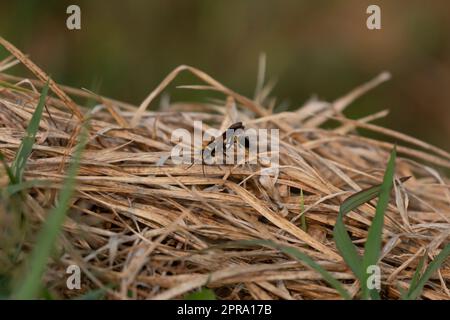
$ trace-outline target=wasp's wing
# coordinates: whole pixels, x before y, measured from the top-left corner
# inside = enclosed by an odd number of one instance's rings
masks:
[[[243,122],[237,122],[233,124],[232,124],[222,135],[224,150],[228,150],[234,143],[237,137],[243,133],[244,127],[242,123]]]

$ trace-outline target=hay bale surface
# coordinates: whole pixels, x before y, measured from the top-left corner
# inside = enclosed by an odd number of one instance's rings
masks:
[[[388,78],[385,73],[331,103],[315,100],[289,112],[273,113],[274,100],[268,98],[268,89],[263,86],[254,100],[244,97],[227,88],[200,70],[182,66],[172,72],[139,107],[98,96],[85,91],[51,84],[53,94],[47,101],[36,142],[25,172],[25,179],[46,182],[26,190],[25,207],[33,228],[39,228],[62,185],[82,122],[89,118],[89,139],[78,173],[76,192],[58,244],[59,251],[49,265],[44,279],[50,289],[65,298],[75,294],[66,288],[64,275],[67,265],[78,264],[83,268],[82,292],[105,286],[109,299],[148,298],[165,299],[178,298],[202,286],[213,289],[219,299],[339,299],[337,292],[326,283],[318,273],[279,251],[263,247],[231,248],[219,246],[230,241],[248,239],[269,239],[281,244],[292,246],[307,254],[339,280],[357,298],[359,284],[336,250],[332,233],[340,205],[345,198],[362,189],[381,183],[393,142],[399,143],[395,177],[412,176],[409,181],[395,186],[386,215],[383,236],[383,253],[381,261],[383,298],[399,299],[399,288],[407,288],[421,257],[426,252],[431,259],[450,241],[450,180],[438,173],[441,168],[450,168],[450,156],[447,152],[405,135],[371,124],[373,120],[386,115],[385,111],[357,120],[347,119],[342,112],[354,99]],[[171,132],[180,127],[192,131],[196,119],[213,128],[223,129],[236,121],[242,121],[249,128],[276,128],[280,130],[280,167],[276,175],[266,176],[261,174],[262,167],[258,165],[173,165],[169,159],[161,165],[161,160],[172,150]],[[0,105],[0,151],[10,163],[15,155],[37,103],[42,81],[19,79],[1,72]],[[213,89],[223,93],[225,99],[204,103],[166,103],[157,111],[149,111],[148,106],[180,72],[188,70],[207,84],[189,88],[199,90]],[[370,201],[344,218],[346,225],[361,254],[377,201]],[[449,299],[450,266],[448,260],[426,285],[421,298],[434,299]],[[385,140],[377,140],[359,135],[359,127],[384,135]],[[72,101],[80,97],[95,99],[98,107],[86,108]],[[323,123],[333,119],[339,126],[325,130]],[[301,215],[306,217],[307,233],[301,229]],[[29,68],[40,78],[44,76],[33,65]],[[2,172],[0,184],[6,186],[7,178]],[[32,248],[34,242],[26,242],[26,249]]]

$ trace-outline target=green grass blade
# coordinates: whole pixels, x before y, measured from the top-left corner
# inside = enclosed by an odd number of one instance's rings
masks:
[[[199,291],[193,292],[189,294],[184,297],[185,300],[216,300],[216,296],[214,292],[210,289],[206,288],[203,288]]]
[[[394,146],[389,160],[379,192],[379,197],[376,208],[376,212],[368,232],[367,240],[365,244],[365,248],[363,260],[364,271],[366,271],[369,266],[373,265],[377,265],[381,252],[382,238],[382,234],[384,223],[384,215],[389,203],[391,190],[392,190],[395,169],[396,149]],[[376,289],[369,289],[366,284],[368,276],[367,272],[364,272],[364,282],[361,284],[363,289],[363,298],[368,298],[369,294],[373,298],[377,297]]]
[[[37,297],[41,284],[41,277],[45,270],[46,265],[58,236],[60,230],[70,204],[70,200],[75,188],[76,177],[83,150],[87,141],[87,132],[85,126],[82,131],[80,141],[75,149],[73,160],[68,170],[68,174],[58,198],[57,204],[50,212],[45,223],[38,236],[36,244],[29,259],[24,280],[19,285],[12,296],[17,299],[32,299]]]
[[[407,300],[407,290],[403,288],[398,284],[397,283],[397,287],[396,285],[398,291],[399,291],[400,296],[400,300]]]
[[[414,300],[418,298],[421,294],[424,286],[429,279],[440,267],[443,262],[447,259],[450,254],[450,244],[447,244],[444,248],[434,259],[428,266],[423,274],[413,287],[413,280],[412,282],[409,291],[408,289],[407,299]]]
[[[362,281],[362,261],[360,256],[357,251],[355,246],[352,242],[345,228],[345,226],[341,219],[343,219],[338,217],[338,219],[336,222],[334,230],[334,240],[337,248],[346,263],[358,279]]]
[[[347,198],[341,205],[335,226],[333,232],[335,243],[338,250],[347,264],[363,285],[364,282],[365,284],[366,274],[362,258],[358,253],[355,246],[352,242],[343,222],[343,218],[346,214],[380,195],[383,183],[363,190]],[[401,179],[402,182],[407,180],[409,178],[407,177]],[[374,293],[374,297],[376,297],[377,293]]]
[[[424,264],[426,259],[427,254],[425,251],[425,253],[422,257],[419,262],[416,270],[411,281],[410,286],[408,292],[406,292],[404,296],[406,300],[410,292],[412,292],[412,289],[416,288],[417,285],[420,278],[423,267]]]
[[[0,190],[1,201],[7,204],[7,207],[13,212],[15,216],[20,217],[21,225],[24,223],[24,217],[22,209],[23,205],[23,194],[15,194],[18,193],[13,190],[21,184],[17,183],[16,178],[13,173],[11,169],[6,162],[2,153],[0,153],[0,161],[3,165],[9,179],[9,184],[4,189]]]
[[[21,87],[17,85],[11,84],[7,82],[3,81],[0,81],[0,87],[2,87],[13,90],[19,92],[25,93],[29,93],[33,91],[32,90]]]
[[[10,181],[9,185],[15,184],[16,182],[16,180],[13,173],[11,169],[8,165],[5,159],[3,154],[0,151],[0,161],[3,165]]]
[[[296,249],[288,246],[281,245],[269,240],[243,240],[241,241],[234,241],[229,244],[233,244],[247,246],[252,246],[256,245],[260,246],[264,246],[279,250],[284,253],[295,258],[297,260],[304,263],[312,269],[318,272],[323,278],[327,282],[345,299],[350,300],[351,297],[347,290],[343,287],[341,283],[337,280],[326,270],[307,255]]]
[[[6,195],[10,197],[24,190],[39,186],[41,187],[48,186],[52,183],[50,181],[38,180],[28,180],[30,181],[26,181],[19,183],[13,184],[6,187],[4,191]]]
[[[352,242],[343,222],[343,218],[346,214],[374,198],[378,195],[380,189],[379,185],[363,190],[347,198],[341,205],[333,233],[336,246],[347,264],[359,280],[362,281],[364,276],[362,265],[362,260],[356,249],[356,247]]]
[[[300,211],[301,213],[304,212],[305,208],[304,204],[304,200],[303,189],[300,189]],[[306,232],[307,232],[306,215],[303,213],[300,218],[301,220],[301,229]]]
[[[3,300],[8,298],[10,293],[11,279],[10,275],[0,273],[0,300]]]
[[[20,145],[13,163],[12,166],[12,171],[14,175],[16,182],[20,182],[22,179],[23,172],[28,159],[32,151],[33,146],[35,141],[36,134],[39,128],[39,124],[41,119],[47,95],[48,93],[49,83],[48,80],[43,88],[40,96],[38,104],[34,113],[33,114],[27,129],[27,132]]]
[[[74,300],[102,300],[104,299],[106,294],[106,290],[104,288],[101,288],[97,289],[91,290],[80,296],[73,299]]]
[[[342,204],[340,208],[340,210],[344,215],[360,206],[365,203],[377,197],[379,193],[381,186],[382,185],[377,185],[360,191],[347,198]]]

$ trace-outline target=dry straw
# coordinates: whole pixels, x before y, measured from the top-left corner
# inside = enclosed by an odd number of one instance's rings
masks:
[[[48,287],[62,297],[72,297],[76,293],[66,288],[65,269],[69,264],[79,264],[83,271],[82,293],[101,287],[110,299],[164,299],[179,298],[200,287],[212,288],[219,299],[339,299],[338,293],[324,281],[319,273],[279,251],[258,246],[237,248],[220,246],[232,240],[265,239],[296,248],[308,255],[329,272],[356,298],[361,286],[337,252],[332,233],[340,205],[345,198],[362,189],[381,183],[393,141],[399,144],[395,177],[413,176],[408,182],[396,185],[385,217],[382,258],[379,264],[382,271],[382,297],[399,299],[401,289],[407,289],[423,254],[428,256],[427,263],[450,241],[450,184],[448,178],[439,174],[441,168],[450,168],[449,153],[412,137],[377,126],[372,121],[387,115],[385,111],[357,120],[347,119],[342,113],[355,99],[390,77],[384,73],[331,103],[313,100],[290,112],[272,113],[275,101],[268,96],[271,85],[263,86],[264,75],[260,73],[256,97],[249,99],[229,89],[202,71],[188,66],[180,66],[170,73],[139,107],[95,95],[87,91],[64,87],[50,80],[50,90],[56,95],[48,99],[35,144],[24,174],[25,181],[43,181],[26,190],[24,202],[29,219],[38,227],[56,200],[55,194],[62,186],[82,121],[90,115],[89,139],[80,164],[76,190],[58,245],[60,256],[52,258],[44,279]],[[173,165],[168,159],[162,166],[160,160],[168,155],[174,144],[170,139],[172,131],[180,127],[193,131],[194,120],[200,120],[212,127],[224,129],[235,121],[242,121],[249,128],[280,128],[280,168],[277,175],[270,177],[261,174],[262,167],[243,165],[231,166]],[[13,160],[38,101],[40,88],[49,77],[11,44],[1,38],[1,43],[14,55],[0,63],[0,150],[9,163]],[[177,103],[163,104],[160,111],[150,111],[150,105],[183,70],[192,73],[207,85],[186,87],[197,90],[213,90],[223,93],[225,100],[206,103]],[[344,220],[353,240],[362,252],[375,207],[375,200],[351,212]],[[431,299],[449,299],[450,266],[447,261],[426,285],[421,297]],[[14,57],[28,67],[39,80],[20,79],[6,74],[4,70],[16,64]],[[357,128],[364,128],[386,136],[386,142],[358,135]],[[89,109],[73,102],[81,97],[97,100],[98,107]],[[329,119],[340,124],[333,130],[320,127]],[[7,183],[3,173],[0,182],[3,187]],[[32,249],[32,242],[25,244],[25,248]],[[301,221],[306,222],[306,232],[302,226]]]

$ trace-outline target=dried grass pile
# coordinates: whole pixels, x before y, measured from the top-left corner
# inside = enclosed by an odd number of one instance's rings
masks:
[[[90,116],[89,139],[79,169],[76,191],[58,245],[58,253],[50,263],[44,279],[49,289],[65,298],[81,293],[66,289],[65,269],[69,264],[78,264],[83,270],[82,292],[104,287],[109,299],[149,298],[164,299],[179,298],[200,287],[212,288],[219,299],[339,299],[337,292],[326,283],[318,273],[279,251],[264,247],[228,248],[219,246],[231,240],[268,239],[297,248],[311,257],[338,279],[356,299],[360,284],[337,252],[332,234],[340,204],[345,198],[362,189],[381,182],[393,141],[397,141],[399,155],[396,166],[396,177],[413,176],[405,184],[396,184],[386,215],[383,235],[382,274],[382,297],[392,299],[399,299],[399,288],[407,288],[422,255],[427,254],[431,260],[450,239],[450,180],[438,173],[441,168],[450,168],[450,154],[426,143],[370,123],[387,114],[386,110],[356,121],[348,119],[341,112],[355,99],[389,77],[385,73],[331,103],[314,100],[291,112],[272,113],[276,102],[269,97],[270,86],[259,85],[258,95],[252,99],[241,96],[197,69],[181,66],[172,72],[139,107],[105,98],[80,90],[50,84],[53,95],[48,99],[36,142],[25,172],[25,181],[40,180],[47,182],[27,189],[24,204],[33,230],[37,230],[55,202],[55,194],[61,188],[83,117]],[[171,152],[171,132],[180,127],[192,130],[193,120],[200,120],[215,128],[225,128],[235,121],[242,121],[249,128],[280,128],[280,168],[277,176],[262,176],[259,166],[172,165],[170,160],[159,166],[159,160]],[[0,151],[10,163],[16,153],[39,98],[39,90],[47,76],[14,48],[8,47],[14,56],[27,65],[40,80],[22,80],[1,72],[0,105]],[[160,111],[149,111],[148,107],[183,69],[193,73],[206,84],[189,88],[199,90],[215,90],[223,93],[224,99],[205,103],[162,103]],[[362,251],[376,203],[372,201],[349,214],[344,220],[352,238]],[[447,261],[426,285],[421,298],[449,300],[450,265]],[[357,128],[363,128],[385,135],[390,142],[376,140],[359,135]],[[89,97],[98,101],[97,107],[89,109],[73,102],[74,97]],[[340,123],[335,129],[323,129],[322,125],[330,119]],[[0,65],[5,69],[16,62],[9,58]],[[306,217],[307,232],[301,228],[301,216]],[[2,172],[0,183],[3,187],[8,181]],[[32,249],[33,241],[25,243],[25,251]]]

